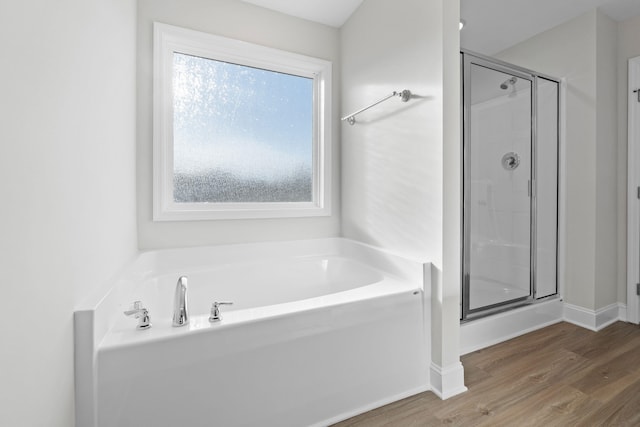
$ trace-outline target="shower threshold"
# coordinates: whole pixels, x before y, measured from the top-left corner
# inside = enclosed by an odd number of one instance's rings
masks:
[[[460,354],[463,355],[516,337],[524,334],[559,322],[563,320],[563,300],[557,295],[538,300],[532,300],[491,313],[485,313],[481,316],[461,321],[460,348]]]

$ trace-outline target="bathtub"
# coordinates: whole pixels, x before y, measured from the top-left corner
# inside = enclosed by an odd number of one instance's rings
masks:
[[[324,426],[421,391],[429,390],[430,342],[429,264],[412,261],[354,241],[338,238],[288,242],[249,244],[144,252],[114,280],[77,310],[74,317],[76,338],[76,417],[78,426],[113,426],[136,425],[171,426]],[[188,276],[189,325],[172,328],[173,294],[179,276]],[[122,314],[137,299],[148,309],[153,327],[146,330],[136,329],[137,321]],[[233,305],[221,307],[222,320],[213,323],[208,320],[213,301],[233,301]]]

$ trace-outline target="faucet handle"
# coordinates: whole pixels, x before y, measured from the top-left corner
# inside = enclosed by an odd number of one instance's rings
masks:
[[[219,306],[224,305],[233,305],[233,302],[215,302],[212,304],[211,313],[209,319],[210,322],[214,322],[219,321],[222,319],[222,315],[221,317],[220,312]]]
[[[132,305],[132,309],[123,312],[127,316],[132,316],[137,319],[140,319],[136,329],[147,329],[152,326],[150,320],[148,309],[144,308],[141,301],[135,301]]]
[[[138,318],[141,311],[146,309],[142,306],[142,301],[134,301],[132,304],[130,309],[126,311],[124,311],[124,314],[128,316],[133,316],[136,318]]]

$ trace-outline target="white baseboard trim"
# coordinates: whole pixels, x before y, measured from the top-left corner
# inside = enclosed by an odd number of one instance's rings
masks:
[[[461,324],[460,334],[461,340],[460,350],[461,355],[491,346],[561,321],[565,321],[593,331],[598,331],[618,321],[627,321],[627,308],[625,304],[615,303],[597,310],[591,310],[564,302],[560,299],[555,299],[512,310]]]
[[[564,320],[587,329],[594,331],[598,331],[618,321],[626,321],[626,305],[621,303],[615,303],[597,310],[591,310],[564,302],[563,316]]]
[[[444,400],[464,392],[468,390],[464,383],[464,369],[462,363],[458,362],[452,365],[441,367],[432,362],[430,368],[430,374],[432,390],[437,396]]]
[[[617,319],[624,322],[628,322],[627,308],[626,304],[618,303],[619,315],[619,319]]]

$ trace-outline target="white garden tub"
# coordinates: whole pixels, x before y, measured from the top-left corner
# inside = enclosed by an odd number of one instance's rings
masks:
[[[78,426],[114,426],[137,425],[170,426],[294,426],[325,425],[429,388],[430,347],[428,282],[430,265],[413,262],[343,238],[317,240],[221,246],[142,253],[114,284],[76,312],[76,401]],[[182,327],[171,327],[175,285],[179,276],[187,276],[190,323]],[[146,330],[136,330],[137,321],[122,314],[137,299],[148,309],[153,327]],[[234,305],[222,307],[222,321],[212,323],[208,320],[212,301],[233,301]]]

